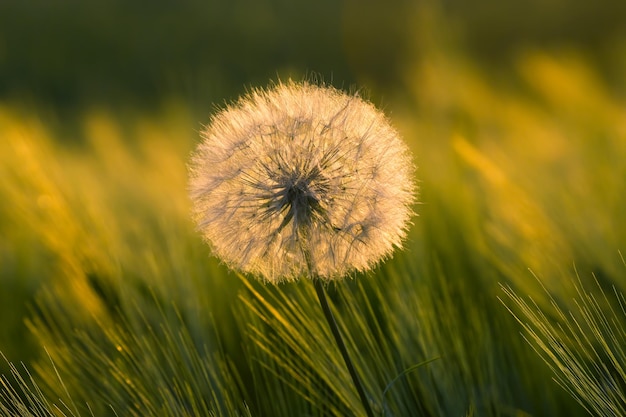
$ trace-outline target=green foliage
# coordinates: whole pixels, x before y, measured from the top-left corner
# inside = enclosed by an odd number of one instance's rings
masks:
[[[579,280],[576,287],[577,297],[574,301],[575,311],[564,311],[556,300],[551,299],[552,309],[540,309],[532,300],[528,301],[518,295],[509,287],[504,289],[508,301],[517,307],[513,313],[525,330],[525,337],[554,373],[555,380],[591,414],[603,416],[620,416],[626,414],[626,368],[626,354],[624,350],[626,343],[626,319],[625,300],[622,293],[614,293],[614,299],[610,299],[598,284],[595,292],[587,291]]]

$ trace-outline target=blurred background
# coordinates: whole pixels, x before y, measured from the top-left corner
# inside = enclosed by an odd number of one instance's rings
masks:
[[[488,72],[495,75],[509,68],[526,48],[575,48],[592,59],[621,92],[625,88],[622,73],[625,59],[626,4],[618,0],[546,0],[519,1],[475,0],[470,2],[455,0],[320,0],[315,2],[276,0],[158,0],[154,1],[2,0],[0,4],[0,99],[45,105],[58,110],[76,111],[90,105],[156,107],[166,98],[175,97],[205,113],[211,104],[234,98],[246,87],[262,85],[277,78],[316,76],[342,87],[356,85],[370,89],[378,100],[406,90],[407,73],[416,61],[428,59],[434,48],[455,48],[472,57]]]

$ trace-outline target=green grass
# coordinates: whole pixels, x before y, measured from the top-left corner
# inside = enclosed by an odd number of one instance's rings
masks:
[[[594,291],[587,290],[579,279],[576,286],[578,292],[574,310],[565,312],[553,298],[552,307],[547,313],[538,308],[536,304],[519,296],[509,288],[503,288],[507,298],[506,302],[511,301],[515,308],[512,312],[523,327],[525,337],[553,372],[555,381],[583,406],[591,414],[606,416],[620,416],[626,414],[626,398],[624,391],[626,354],[624,350],[626,332],[624,325],[626,315],[624,294],[616,292],[609,298],[598,282]],[[556,315],[559,320],[551,320],[548,314]]]
[[[199,125],[184,106],[172,105],[154,117],[87,111],[80,124],[61,131],[39,114],[0,106],[0,232],[0,316],[0,349],[6,356],[0,403],[1,416],[120,416],[167,415],[283,416],[362,415],[360,402],[316,300],[311,281],[272,286],[235,274],[218,264],[193,228],[186,191],[186,159],[196,142]],[[412,89],[392,104],[392,117],[416,154],[421,199],[406,248],[371,273],[328,286],[330,301],[374,410],[384,416],[521,416],[586,415],[587,400],[559,387],[566,364],[551,369],[520,334],[528,325],[516,321],[499,299],[513,309],[500,285],[524,299],[531,297],[543,314],[532,319],[556,327],[568,319],[552,309],[573,310],[572,297],[579,295],[571,278],[577,269],[582,284],[596,277],[601,287],[625,291],[624,266],[618,252],[626,237],[626,131],[625,100],[614,93],[585,59],[573,53],[524,53],[506,80],[493,80],[461,58],[441,54],[405,70]],[[625,327],[624,315],[609,315],[618,330]],[[573,356],[587,354],[584,345],[569,344]],[[623,374],[618,372],[613,388],[623,392]],[[586,367],[591,375],[603,367]],[[603,356],[588,359],[600,364]]]

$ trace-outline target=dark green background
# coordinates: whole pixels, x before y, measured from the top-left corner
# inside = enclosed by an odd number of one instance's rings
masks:
[[[619,84],[620,74],[611,74],[612,62],[620,58],[626,25],[626,2],[619,0],[598,1],[540,0],[520,1],[475,0],[421,1],[325,0],[307,1],[273,0],[1,0],[0,5],[0,100],[50,104],[59,109],[72,109],[94,103],[113,105],[151,106],[165,97],[176,96],[196,108],[235,97],[246,87],[264,85],[271,79],[316,74],[338,86],[364,85],[374,91],[402,91],[407,65],[423,56],[424,36],[451,38],[459,49],[490,68],[504,68],[517,51],[530,46],[543,48],[572,46],[591,54],[601,68]]]

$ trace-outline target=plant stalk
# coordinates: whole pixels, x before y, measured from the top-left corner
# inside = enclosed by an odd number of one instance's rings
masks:
[[[322,280],[316,276],[312,276],[312,277],[319,301],[329,326],[344,360],[368,417],[374,417],[374,414],[369,403],[368,399],[362,384],[354,366],[351,360],[348,352],[333,314],[330,308],[326,295]]]

